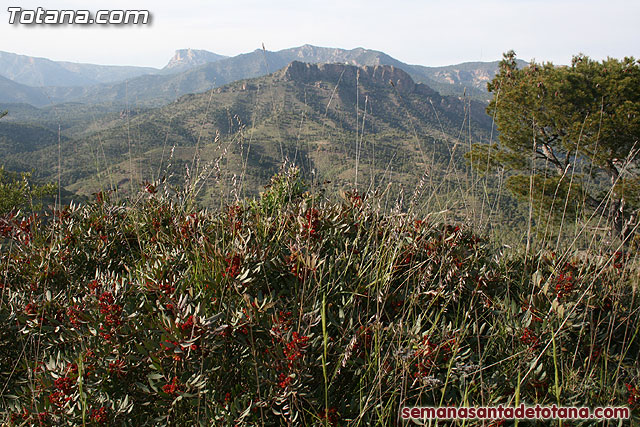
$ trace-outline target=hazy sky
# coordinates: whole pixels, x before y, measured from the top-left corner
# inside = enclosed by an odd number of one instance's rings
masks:
[[[278,50],[307,43],[319,46],[347,48],[363,47],[382,51],[404,62],[432,66],[480,60],[487,61],[499,59],[504,51],[514,48],[519,58],[567,64],[573,54],[584,53],[594,58],[640,56],[640,2],[636,0],[422,0],[322,0],[260,0],[49,0],[27,1],[7,0],[0,10],[0,50],[51,59],[93,63],[163,67],[176,49],[191,47],[231,56],[260,48],[263,42],[268,50]],[[9,6],[35,9],[38,5],[48,9],[87,9],[93,12],[103,9],[148,9],[152,15],[152,24],[133,26],[100,26],[9,25]]]

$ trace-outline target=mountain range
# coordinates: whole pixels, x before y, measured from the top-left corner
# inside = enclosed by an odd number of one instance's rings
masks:
[[[11,104],[15,103],[17,104],[24,103],[39,106],[43,106],[48,104],[51,102],[42,88],[33,87],[18,83],[0,75],[0,102]]]
[[[0,165],[15,171],[33,171],[34,178],[46,182],[60,182],[64,190],[83,197],[104,189],[126,192],[134,190],[143,182],[165,179],[178,186],[197,181],[202,190],[202,203],[210,205],[233,189],[236,195],[256,195],[284,161],[297,163],[309,182],[331,182],[335,189],[353,187],[364,189],[389,185],[389,195],[418,190],[416,184],[440,190],[455,187],[467,172],[462,157],[471,141],[489,141],[494,130],[485,110],[489,95],[485,85],[497,72],[499,62],[476,62],[444,67],[430,67],[406,64],[382,52],[360,48],[348,50],[306,45],[274,52],[263,49],[231,57],[194,49],[178,50],[162,69],[104,67],[99,65],[62,63],[36,58],[2,55],[10,64],[0,70],[0,109],[10,111],[0,122]],[[53,86],[38,86],[46,74],[46,82],[63,82]]]
[[[210,52],[205,50],[185,49],[181,49],[176,51],[174,55],[166,66],[161,70],[166,73],[175,73],[188,70],[197,66],[227,58],[226,56]]]
[[[232,57],[227,57],[202,50],[185,49],[177,51],[165,67],[161,69],[138,67],[109,66],[64,62],[0,52],[0,75],[14,82],[35,88],[27,91],[23,86],[9,87],[0,93],[0,103],[26,102],[37,107],[67,102],[129,104],[159,106],[172,101],[185,94],[202,92],[237,80],[262,76],[278,70],[293,61],[313,63],[339,63],[357,66],[388,65],[403,69],[417,82],[426,84],[443,94],[460,96],[464,94],[478,100],[489,100],[489,95],[486,91],[486,83],[494,76],[499,62],[477,63],[467,63],[444,67],[429,67],[403,63],[382,52],[360,48],[349,50],[306,45],[274,52],[262,49]]]
[[[54,61],[44,58],[40,58],[0,51],[0,75],[13,81],[25,85],[35,87],[60,86],[85,86],[124,80],[146,74],[157,73],[156,69],[147,67],[115,66],[88,64],[59,61]]]
[[[301,165],[306,176],[333,181],[336,185],[358,182],[374,185],[393,177],[394,185],[414,185],[428,168],[430,179],[446,178],[446,166],[454,153],[463,153],[456,139],[462,125],[474,140],[487,139],[492,125],[483,103],[454,96],[443,96],[427,85],[415,82],[409,74],[400,68],[388,65],[357,66],[333,63],[317,64],[295,61],[269,75],[236,81],[202,93],[183,95],[175,101],[154,109],[133,109],[99,115],[99,120],[84,123],[93,131],[68,135],[61,142],[43,130],[30,130],[50,139],[27,152],[6,149],[2,154],[8,167],[15,170],[36,169],[38,177],[49,181],[58,179],[57,163],[50,160],[60,158],[62,167],[60,180],[67,189],[79,194],[86,194],[107,188],[123,190],[134,184],[169,176],[180,181],[207,171],[205,198],[214,199],[214,192],[239,186],[245,194],[255,194],[285,159]],[[24,106],[21,115],[32,114]]]

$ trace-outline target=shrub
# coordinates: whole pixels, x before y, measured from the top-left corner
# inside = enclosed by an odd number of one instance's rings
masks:
[[[3,233],[14,242],[1,250],[0,381],[3,385],[1,411],[8,424],[271,425],[389,425],[395,423],[403,405],[514,405],[514,393],[521,402],[586,406],[622,405],[636,398],[638,383],[638,303],[629,284],[637,282],[637,272],[627,254],[576,259],[561,254],[541,253],[534,258],[497,248],[462,225],[440,224],[398,212],[382,213],[373,201],[351,192],[339,203],[330,203],[316,194],[305,193],[295,171],[283,171],[260,200],[229,206],[219,212],[189,211],[161,191],[145,192],[130,203],[117,204],[106,199],[54,212],[47,222],[35,220],[22,230]]]

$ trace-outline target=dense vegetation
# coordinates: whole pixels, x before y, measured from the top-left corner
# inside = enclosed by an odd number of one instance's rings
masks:
[[[486,111],[494,118],[500,134],[500,145],[475,144],[472,154],[475,167],[483,169],[500,167],[512,172],[506,182],[507,188],[525,200],[531,199],[534,204],[544,206],[544,212],[557,213],[571,221],[586,223],[595,216],[606,217],[614,235],[628,242],[636,232],[640,210],[639,140],[640,136],[640,62],[631,57],[620,60],[610,58],[599,63],[583,55],[576,56],[569,67],[533,63],[519,70],[514,51],[510,51],[505,56],[498,73],[488,87],[495,95]]]
[[[230,205],[218,213],[194,209],[187,192],[178,193],[148,183],[139,197],[118,204],[101,192],[94,203],[57,210],[48,220],[3,218],[0,282],[2,287],[0,349],[1,410],[5,421],[13,425],[33,424],[46,425],[392,425],[403,405],[514,405],[518,402],[584,406],[639,405],[639,325],[637,260],[622,252],[583,256],[567,252],[542,251],[533,255],[495,246],[465,226],[442,223],[399,210],[383,211],[376,200],[347,192],[340,203],[328,202],[320,192],[308,192],[295,168],[277,174],[259,199]]]
[[[627,209],[636,207],[636,171],[638,68],[633,60],[597,63],[579,56],[569,68],[534,64],[522,70],[510,52],[489,88],[497,94],[489,107],[500,132],[498,144],[487,144],[493,125],[471,100],[442,96],[391,67],[318,66],[295,63],[272,75],[238,82],[201,94],[188,95],[161,109],[139,110],[69,105],[47,111],[21,106],[17,117],[38,114],[38,126],[16,120],[0,132],[0,153],[9,165],[37,167],[39,178],[60,180],[67,188],[91,196],[93,202],[41,209],[36,200],[51,194],[55,186],[33,186],[30,176],[0,170],[0,417],[8,425],[395,425],[402,406],[494,405],[628,406],[637,422],[640,407],[639,272],[637,225]],[[55,116],[69,113],[73,119],[60,126]],[[616,226],[616,211],[627,225],[624,232]],[[32,146],[16,147],[20,138],[30,138]],[[475,170],[462,163],[465,152]],[[82,124],[97,112],[90,127]],[[588,420],[561,426],[593,424]],[[492,426],[512,423],[494,419]],[[61,159],[61,171],[50,159]]]
[[[0,166],[0,215],[7,215],[17,210],[29,213],[38,210],[42,207],[40,203],[45,198],[54,194],[56,187],[52,184],[39,185],[32,182],[30,173],[17,173],[5,170],[3,166]],[[0,111],[0,120],[8,113]],[[2,152],[2,145],[0,142],[0,155]],[[2,130],[6,129],[3,126]]]
[[[395,192],[404,185],[410,189],[427,171],[432,181],[458,178],[455,174],[445,172],[453,160],[457,169],[462,167],[461,155],[467,144],[456,142],[462,126],[465,139],[485,140],[491,132],[491,119],[484,113],[484,105],[470,100],[442,96],[428,87],[414,82],[405,71],[388,67],[359,67],[340,65],[308,65],[297,62],[269,76],[236,82],[204,93],[187,95],[164,107],[150,110],[128,109],[112,113],[106,106],[81,108],[73,105],[55,108],[48,115],[41,111],[36,114],[49,129],[57,115],[74,118],[63,130],[62,140],[26,153],[7,153],[4,160],[9,165],[26,169],[35,168],[42,180],[57,180],[59,169],[53,159],[61,159],[61,182],[63,187],[80,194],[88,195],[103,189],[130,191],[132,183],[159,179],[161,174],[173,175],[176,181],[183,181],[188,167],[193,171],[195,157],[200,160],[200,171],[209,163],[213,173],[206,182],[202,203],[212,207],[236,180],[238,194],[255,196],[285,158],[297,163],[309,181],[313,170],[317,181],[332,180],[335,190],[355,181],[356,173],[361,187],[382,187],[392,182]],[[15,120],[23,120],[35,112],[19,110]],[[223,185],[217,185],[221,173]]]

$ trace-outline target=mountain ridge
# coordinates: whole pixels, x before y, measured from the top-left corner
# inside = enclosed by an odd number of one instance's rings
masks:
[[[44,92],[39,88],[35,88],[18,83],[3,76],[0,76],[0,91],[1,101],[4,103],[20,103],[35,104],[39,106],[43,106],[50,103]]]
[[[13,81],[30,87],[69,86],[83,86],[118,81],[145,74],[158,72],[159,70],[149,67],[102,65],[61,61],[56,61],[40,57],[36,57],[0,51],[0,75]]]
[[[231,57],[222,58],[212,52],[191,50],[192,59],[183,60],[185,54],[188,58],[189,49],[176,51],[174,59],[178,56],[180,60],[170,60],[168,66],[174,62],[176,68],[166,67],[153,73],[130,78],[125,81],[71,87],[59,86],[42,88],[40,96],[33,101],[34,105],[44,97],[55,103],[70,102],[94,103],[103,102],[124,104],[134,102],[144,105],[157,106],[170,102],[184,94],[202,92],[238,80],[266,75],[285,66],[292,61],[301,61],[311,63],[345,63],[358,66],[377,65],[391,65],[404,70],[417,82],[423,83],[446,95],[466,96],[486,102],[491,98],[486,91],[486,82],[492,78],[498,67],[498,61],[486,63],[465,63],[444,67],[428,67],[403,63],[382,52],[363,48],[357,48],[349,50],[305,45],[274,52],[260,49]],[[208,58],[215,61],[198,64]],[[9,101],[0,97],[0,101],[5,102]]]
[[[217,54],[209,51],[188,48],[186,49],[179,49],[175,51],[174,55],[165,66],[160,71],[164,73],[175,73],[188,70],[197,66],[227,58],[227,56]]]
[[[283,159],[288,158],[301,164],[306,174],[315,169],[319,177],[345,182],[351,180],[356,157],[368,167],[359,175],[376,181],[385,175],[386,165],[393,161],[395,170],[405,183],[415,181],[426,166],[425,152],[437,152],[436,158],[448,158],[446,146],[464,122],[469,120],[469,130],[480,139],[489,134],[492,124],[481,103],[450,96],[442,96],[424,84],[415,82],[405,70],[387,65],[357,67],[345,64],[313,64],[293,61],[286,66],[268,75],[233,82],[206,92],[184,95],[162,107],[112,118],[93,133],[66,140],[61,145],[62,182],[67,189],[82,194],[90,194],[105,185],[104,176],[110,176],[113,183],[129,183],[157,179],[157,171],[162,169],[169,151],[174,152],[171,162],[181,174],[198,152],[203,164],[214,161],[221,155],[217,147],[229,146],[223,157],[229,169],[224,185],[231,185],[234,176],[247,175],[247,192],[257,194],[260,182],[275,172]],[[24,155],[8,155],[7,160],[13,169],[37,169],[44,180],[50,179],[57,173],[49,161],[59,155],[56,143]],[[249,126],[251,135],[250,142],[245,139]],[[363,148],[354,148],[355,140]],[[125,161],[130,155],[134,162]]]

